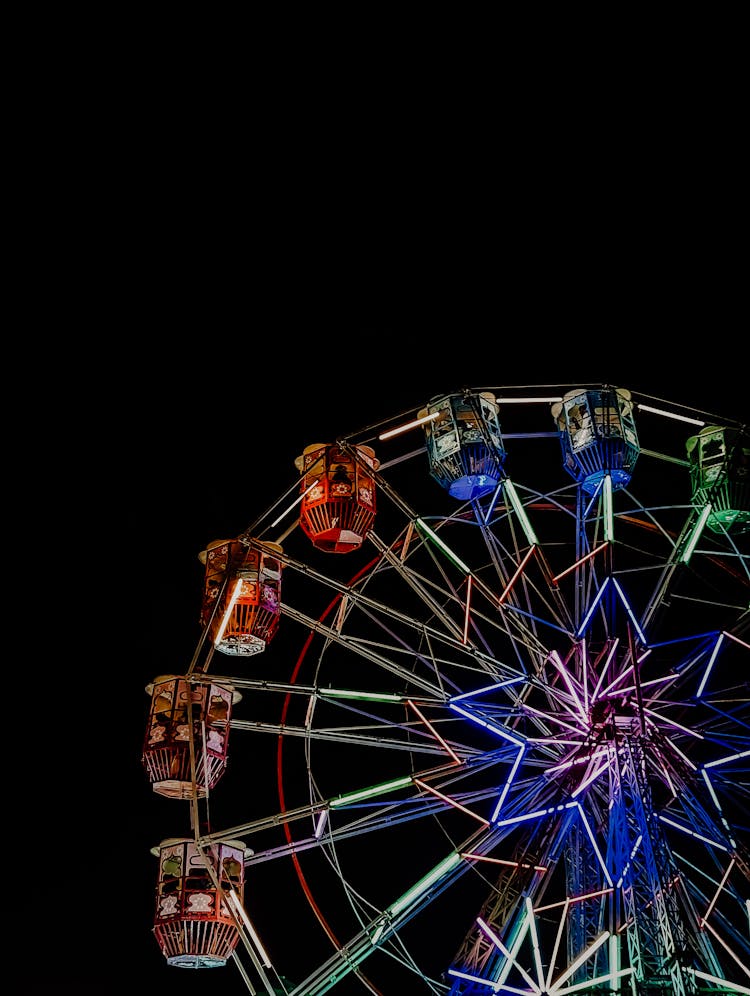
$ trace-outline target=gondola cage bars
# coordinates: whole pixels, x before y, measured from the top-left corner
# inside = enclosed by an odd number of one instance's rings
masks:
[[[565,469],[588,494],[594,494],[605,476],[609,476],[614,490],[627,486],[640,451],[635,425],[630,392],[625,389],[605,386],[597,389],[574,389],[567,392],[561,402],[554,402],[551,410],[558,427]]]
[[[205,567],[204,584],[201,611],[201,624],[207,627],[216,650],[230,656],[251,656],[262,652],[277,632],[281,610],[281,580],[282,564],[278,557],[283,551],[279,544],[267,542],[249,545],[235,539],[214,541],[198,555]]]
[[[494,491],[501,480],[505,455],[498,418],[498,406],[493,394],[486,392],[464,392],[434,398],[419,413],[419,419],[426,419],[423,424],[429,468],[432,477],[447,490],[452,497],[462,500],[478,499]]]
[[[241,694],[228,685],[206,680],[198,683],[177,675],[161,675],[145,687],[151,699],[141,760],[154,792],[167,798],[188,799],[195,795],[205,797],[223,775],[227,763],[230,723],[233,705],[241,699]]]
[[[707,520],[707,526],[717,533],[724,530],[739,534],[750,530],[750,437],[741,430],[709,424],[685,442],[689,461],[693,501],[701,505],[711,504],[711,511]]]
[[[168,838],[152,851],[159,859],[153,934],[169,965],[184,968],[211,968],[224,966],[238,943],[239,935],[235,913],[230,906],[243,905],[245,843],[234,839],[211,845],[209,855],[204,854],[192,839],[184,838]],[[213,877],[209,870],[207,859],[212,863]]]
[[[374,474],[380,465],[371,446],[359,445],[349,448],[334,444],[309,444],[294,462],[301,475],[300,527],[316,548],[327,553],[347,553],[359,548],[373,525],[376,513],[376,484]]]

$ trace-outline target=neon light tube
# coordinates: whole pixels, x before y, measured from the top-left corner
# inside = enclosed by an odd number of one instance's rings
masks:
[[[698,840],[717,848],[722,851],[727,852],[728,850],[724,845],[703,835],[691,830],[685,826],[667,818],[664,814],[660,814],[659,819],[663,822]]]
[[[526,681],[526,677],[523,675],[505,680],[501,682],[492,684],[452,697],[450,702],[456,702],[483,694],[484,692],[493,691],[497,689],[503,688],[521,681]]]
[[[426,782],[417,778],[414,782],[421,788],[447,803],[451,806],[463,812],[477,820],[486,827],[490,825],[489,821],[470,810],[444,794],[429,786]]]
[[[580,809],[580,805],[576,802],[569,802],[567,803],[558,805],[539,810],[520,816],[497,821],[497,826],[508,826],[521,823],[560,811],[574,807]]]
[[[506,959],[515,961],[514,955],[507,949],[498,936],[481,917],[477,917],[477,923],[482,931],[492,942],[504,956]],[[524,969],[520,963],[514,962],[518,971],[524,979],[531,987],[533,993],[537,994],[542,993],[540,989]],[[529,916],[528,907],[529,902],[527,899],[527,916]],[[519,993],[524,992],[521,990],[513,990]],[[511,987],[502,987],[510,991]]]
[[[534,865],[522,862],[516,862],[505,859],[494,858],[484,855],[471,852],[462,852],[461,857],[465,860],[481,861],[517,868],[524,868],[542,872],[548,872],[548,866]],[[607,892],[612,890],[602,890]]]
[[[571,794],[571,798],[576,798],[584,789],[601,775],[603,771],[607,770],[609,767],[609,762],[608,760],[601,765],[592,773],[581,782]]]
[[[502,604],[508,594],[511,590],[531,556],[535,551],[536,547],[532,545],[516,570],[498,599],[498,605]]]
[[[439,549],[461,570],[467,574],[471,573],[470,569],[444,542],[421,518],[416,518],[415,523],[417,529],[425,534],[428,538],[432,540]]]
[[[594,835],[587,818],[580,804],[575,803],[582,821],[583,825],[607,882],[611,887],[613,884],[612,879],[600,849],[595,839]]]
[[[612,577],[612,581],[619,595],[628,615],[634,626],[643,645],[647,646],[648,642],[643,632],[619,583],[616,578]]]
[[[458,706],[453,702],[449,702],[449,707],[464,716],[468,719],[477,724],[491,730],[512,743],[517,746],[523,746],[524,742],[508,733],[504,728],[485,720]]]
[[[328,819],[328,810],[322,810],[319,816],[314,829],[314,835],[316,839],[320,839],[326,826]]]
[[[604,889],[593,891],[574,897],[568,897],[564,900],[542,906],[535,907],[537,914],[546,911],[561,907],[567,907],[573,904],[593,898],[609,894],[613,892],[613,888],[609,887]]]
[[[709,502],[704,507],[686,543],[680,558],[681,562],[687,564],[689,561],[696,547],[711,512],[712,507]]]
[[[277,517],[277,519],[272,522],[270,528],[275,527],[296,505],[300,503],[311,490],[318,484],[320,479],[318,477],[303,493],[299,495],[295,501]]]
[[[234,590],[218,631],[214,641],[214,646],[218,646],[222,639],[230,617],[238,599],[242,588],[242,578],[237,578]]]
[[[385,693],[363,692],[364,691],[342,689],[320,688],[316,693],[321,697],[326,698],[326,697],[367,701],[398,703],[403,702],[404,698],[395,694]]]
[[[468,640],[468,633],[470,617],[471,592],[472,580],[471,573],[469,574],[467,582],[467,590],[465,614],[463,636],[463,644],[466,645]]]
[[[519,521],[529,543],[533,546],[538,546],[539,542],[535,534],[524,508],[510,479],[506,478],[503,483],[503,489],[508,498],[513,509]]]
[[[395,789],[402,788],[413,783],[411,777],[407,776],[361,790],[352,792],[338,797],[329,803],[331,809],[333,809],[382,794]]]
[[[732,761],[741,759],[750,756],[750,750],[739,752],[726,757],[705,763],[703,767],[709,768],[724,764]]]
[[[491,818],[493,824],[498,817],[505,799],[525,752],[525,748],[521,747],[512,767],[502,791],[497,802]]]
[[[724,634],[721,632],[717,640],[710,658],[707,664],[705,672],[696,694],[699,699],[702,695],[703,691],[707,682],[720,647],[723,640]]]
[[[716,903],[719,895],[723,889],[726,882],[735,864],[735,858],[731,858],[729,863],[715,892],[714,896],[711,900],[702,919],[703,924],[707,925],[708,918]]]
[[[678,414],[655,408],[641,403],[637,403],[637,409],[660,415],[680,421],[699,426],[703,426],[707,424],[704,421],[697,419],[679,415]]]
[[[720,991],[727,990],[750,996],[750,988],[736,983],[729,982],[728,980],[717,977],[696,969],[688,968],[685,970],[695,977],[703,979],[709,982],[714,983],[719,985]]]
[[[585,725],[589,722],[585,712],[581,701],[573,684],[570,674],[556,651],[552,650],[548,656],[551,661],[563,680],[578,709],[578,710]]]
[[[378,440],[382,441],[386,440],[425,423],[434,420],[440,416],[440,411],[436,411],[421,418],[408,422],[401,426],[383,433],[378,436]]]
[[[702,740],[705,739],[703,735],[691,728],[680,724],[670,718],[662,715],[654,710],[644,706],[644,713],[659,720],[660,723],[667,724],[677,729],[686,734]]]
[[[240,902],[236,894],[232,889],[227,894],[237,914],[248,931],[259,953],[265,967],[270,968],[271,962],[246,912]]]
[[[420,719],[451,757],[456,764],[460,764],[461,760],[458,755],[454,752],[448,744],[439,734],[432,724],[425,717],[412,700],[408,700],[407,703],[416,713]]]
[[[593,557],[608,546],[607,542],[604,542],[589,553],[584,556],[560,573],[552,578],[553,582],[557,583],[562,578]]]
[[[462,860],[457,852],[453,852],[430,872],[418,882],[390,907],[389,911],[392,915],[396,915],[404,909],[415,899],[428,890],[430,886],[434,884]]]
[[[729,632],[723,631],[721,634],[733,640],[745,648],[750,649],[750,644],[740,639],[735,635]]]
[[[613,491],[611,478],[610,474],[606,474],[603,481],[603,489],[604,525],[604,535],[605,541],[611,542],[614,537]]]
[[[549,988],[549,992],[550,996],[558,992],[565,980],[571,977],[585,961],[609,939],[610,935],[610,931],[605,931],[567,967],[566,971],[560,975],[554,985]],[[583,983],[582,986],[588,987],[589,983]],[[567,991],[571,991],[575,987],[570,987]]]
[[[614,640],[614,641],[603,664],[600,676],[592,694],[592,701],[596,701],[599,689],[608,670],[611,661],[619,644],[619,637]]]
[[[593,601],[591,606],[576,634],[577,636],[581,636],[585,630],[590,619],[599,603],[610,579],[608,576],[604,581]]]

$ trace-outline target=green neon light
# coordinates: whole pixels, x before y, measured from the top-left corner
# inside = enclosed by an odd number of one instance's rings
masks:
[[[538,546],[539,542],[513,484],[511,480],[506,478],[503,483],[503,488],[518,519],[530,545],[534,546]]]
[[[709,503],[703,509],[694,528],[690,534],[680,558],[681,562],[687,564],[689,561],[696,547],[711,512],[711,504]]]
[[[467,574],[471,573],[470,569],[444,542],[421,518],[416,518],[415,523],[417,529],[425,534],[458,568]]]
[[[457,852],[453,852],[436,866],[410,889],[391,905],[370,938],[372,945],[376,946],[387,928],[389,920],[396,916],[427,890],[436,882],[443,877],[462,860],[461,855]]]
[[[367,692],[352,690],[327,688],[329,689],[319,689],[318,694],[323,697],[327,697],[367,701],[399,703],[403,701],[403,697],[393,694]]]
[[[330,808],[333,809],[358,801],[386,793],[391,790],[404,787],[412,783],[411,777],[407,776],[361,790],[346,794],[338,797],[330,802]]]
[[[396,915],[412,903],[411,902],[425,892],[432,885],[460,862],[461,858],[459,852],[453,852],[395,902],[391,906],[389,911],[392,915]]]

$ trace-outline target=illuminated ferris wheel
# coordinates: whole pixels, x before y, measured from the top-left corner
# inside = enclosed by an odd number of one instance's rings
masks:
[[[750,438],[742,425],[683,405],[603,385],[559,389],[493,388],[445,394],[332,443],[304,445],[288,488],[245,532],[206,547],[199,646],[184,673],[153,680],[142,762],[155,791],[175,800],[177,833],[158,844],[154,936],[171,967],[238,969],[250,993],[320,996],[325,993],[436,996],[750,993]],[[232,788],[230,804],[220,802],[226,771],[259,769],[275,771],[275,793]],[[278,951],[263,941],[274,910],[281,910],[288,941]],[[293,879],[279,906],[276,883]]]

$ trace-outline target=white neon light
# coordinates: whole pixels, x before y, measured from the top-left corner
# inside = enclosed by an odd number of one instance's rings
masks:
[[[265,967],[270,968],[271,962],[247,914],[234,891],[229,891],[227,895],[239,917],[248,931]]]
[[[526,681],[526,677],[522,675],[504,681],[499,683],[495,683],[452,697],[450,702],[457,702],[468,698],[472,698],[481,694],[499,689],[517,683]]]
[[[242,587],[242,579],[238,578],[235,583],[235,586],[229,603],[214,641],[214,646],[218,646],[223,638],[229,620],[240,594]]]
[[[390,907],[389,912],[394,915],[399,913],[430,888],[436,882],[462,860],[457,852],[453,852],[421,880]]]
[[[604,535],[605,541],[610,542],[614,539],[614,523],[612,482],[610,474],[606,474],[603,481],[604,486],[603,491],[604,521]]]
[[[575,798],[583,792],[585,788],[598,778],[605,771],[609,768],[609,759],[597,768],[587,777],[583,780],[571,794],[571,798]]]
[[[720,986],[722,990],[727,989],[737,993],[748,995],[750,992],[750,988],[709,974],[696,969],[688,968],[685,970],[697,978],[700,978]],[[746,971],[745,966],[740,966]]]
[[[516,961],[498,936],[481,917],[477,917],[477,923],[482,931],[508,960]],[[531,988],[534,994],[541,994],[541,989],[528,974],[519,962],[515,962],[517,969]],[[507,990],[510,988],[503,985],[503,989]],[[514,990],[517,992],[524,992],[521,990]]]
[[[607,697],[609,692],[625,678],[628,674],[634,670],[634,665],[631,664],[616,676],[610,684],[606,687],[598,698],[603,698]],[[622,694],[621,691],[616,694]]]
[[[427,422],[437,419],[441,413],[439,410],[432,413],[407,423],[394,429],[384,432],[378,436],[378,441],[383,441],[419,426]]]
[[[584,755],[576,756],[559,764],[546,769],[547,774],[554,774],[578,765],[584,764],[603,756],[609,756],[610,748],[606,747]],[[579,746],[577,740],[573,746]]]
[[[666,725],[670,725],[684,733],[693,736],[698,739],[705,739],[703,735],[699,733],[695,730],[681,724],[662,715],[655,710],[644,707],[644,713],[657,719],[662,723]]]
[[[599,603],[610,579],[609,575],[604,581],[593,601],[576,635],[581,636],[585,630],[590,619]]]
[[[627,613],[633,624],[637,632],[642,644],[647,645],[647,640],[637,620],[623,591],[616,578],[612,577],[612,581],[619,594]]]
[[[551,722],[555,722],[577,735],[580,734],[582,728],[588,730],[588,723],[584,724],[580,722],[575,726],[563,720],[556,714],[548,714],[525,703],[521,703],[520,708],[526,713],[530,715],[537,715]],[[530,738],[526,742],[533,743],[542,743],[549,742],[564,743],[564,741],[553,738]],[[573,740],[566,743],[580,744],[580,740]],[[558,691],[550,687],[550,693]]]
[[[569,672],[561,660],[557,651],[552,650],[548,656],[551,661],[562,678],[566,686],[578,708],[583,724],[588,726],[588,719]]]
[[[556,996],[563,992],[567,993],[577,990],[579,986],[568,987],[563,989],[562,984],[576,972],[580,966],[598,950],[611,936],[609,931],[605,931],[586,949],[576,958],[558,978],[556,982],[548,989],[549,996]],[[582,983],[580,988],[588,988],[591,982]]]
[[[410,905],[461,861],[461,856],[457,851],[453,851],[421,879],[399,898],[387,908],[386,914],[376,928],[370,938],[370,942],[373,946],[377,944],[385,931],[388,921]]]
[[[741,759],[750,756],[750,750],[746,750],[723,758],[708,762],[703,766],[707,768],[713,767],[725,764],[732,761]]]
[[[535,811],[524,815],[497,821],[497,826],[508,826],[521,823],[560,811],[574,807],[580,808],[580,804],[576,802],[569,802],[567,803],[558,805]]]
[[[596,685],[592,694],[592,701],[595,701],[600,687],[608,670],[611,661],[619,644],[619,637],[614,640],[614,641],[602,666],[602,670]]]
[[[532,947],[534,958],[534,962],[537,974],[537,978],[542,982],[543,978],[543,968],[541,959],[539,939],[532,903],[530,898],[526,897],[525,901],[530,931],[532,938]]]
[[[680,415],[637,402],[636,407],[640,410],[667,417],[676,420],[699,426],[704,426],[708,423],[698,419]]]
[[[724,638],[724,634],[721,632],[717,640],[710,658],[707,663],[705,671],[699,687],[696,694],[699,699],[702,695],[703,691],[710,675],[720,647]]]
[[[676,829],[690,836],[722,851],[727,852],[729,849],[722,844],[703,835],[691,830],[687,827],[666,817],[664,814],[660,814],[660,819],[665,823],[672,826]]]
[[[604,875],[609,886],[612,886],[613,884],[610,874],[599,847],[595,839],[587,818],[579,802],[574,804],[577,808],[585,830],[593,848],[598,861]]]
[[[491,730],[512,743],[517,746],[523,746],[524,742],[518,738],[511,735],[504,728],[493,723],[482,719],[476,716],[467,710],[455,704],[455,702],[451,701],[449,707],[477,724]]]
[[[697,545],[706,523],[710,515],[712,508],[711,504],[707,503],[702,510],[694,528],[687,541],[680,558],[681,562],[688,563]]]
[[[507,779],[496,805],[491,818],[491,823],[495,821],[499,815],[512,782],[525,752],[523,746],[519,751]]]
[[[316,839],[320,839],[326,827],[328,819],[328,810],[324,809],[319,815],[314,828],[314,835]]]
[[[297,499],[282,512],[271,524],[271,528],[275,527],[296,505],[300,503],[311,490],[318,484],[320,479],[316,478],[313,482],[303,493],[299,495]]]

